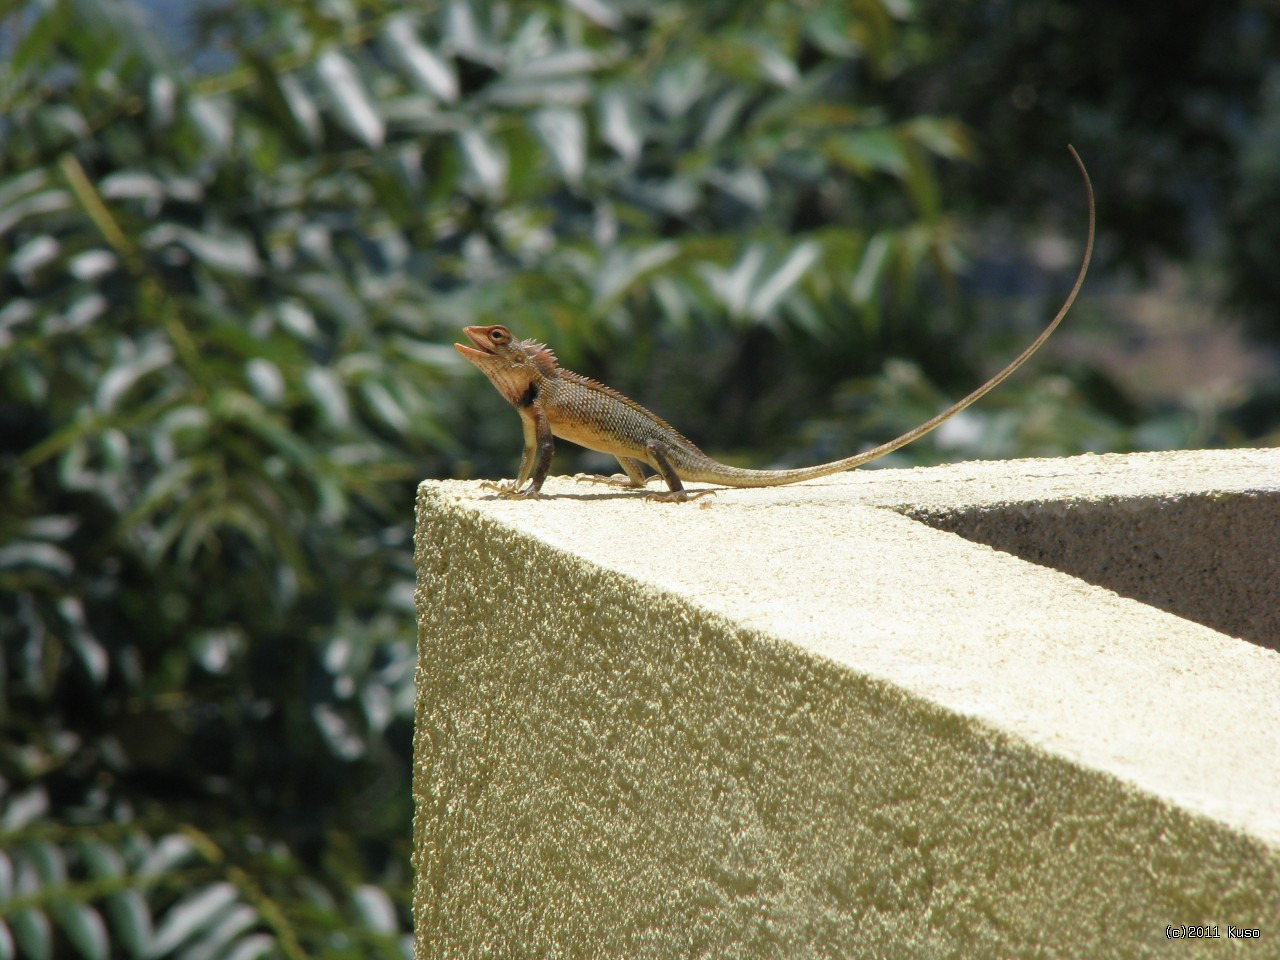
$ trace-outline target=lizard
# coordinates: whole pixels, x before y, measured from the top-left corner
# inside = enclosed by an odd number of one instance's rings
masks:
[[[1095,226],[1094,194],[1087,170],[1073,147],[1068,147],[1082,175],[1088,204],[1088,232],[1081,265],[1067,297],[1053,319],[1022,353],[978,388],[938,414],[896,438],[871,449],[827,463],[788,469],[745,469],[716,461],[658,415],[603,383],[560,367],[553,351],[539,341],[517,339],[506,325],[468,326],[463,329],[471,344],[454,343],[455,349],[480,370],[519,414],[523,427],[524,445],[517,479],[504,483],[484,482],[503,498],[537,498],[549,472],[556,437],[616,457],[626,476],[585,478],[625,487],[642,488],[647,482],[643,469],[646,464],[667,484],[667,492],[648,494],[654,500],[683,501],[715,491],[686,491],[684,482],[710,483],[728,487],[764,487],[791,484],[853,469],[915,441],[987,394],[1023,365],[1046,341],[1070,310],[1084,282],[1093,251]]]

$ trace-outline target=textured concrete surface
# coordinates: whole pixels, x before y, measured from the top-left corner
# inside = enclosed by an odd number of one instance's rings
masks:
[[[650,503],[630,493],[552,481],[542,502],[496,501],[474,483],[426,483],[419,490],[420,695],[415,750],[418,957],[941,957],[1280,956],[1280,654],[909,518],[972,531],[987,520],[992,540],[1051,544],[1051,520],[1029,535],[1001,533],[1000,517],[1103,510],[1047,553],[1086,558],[1124,545],[1149,568],[1139,581],[1159,582],[1159,565],[1134,531],[1159,530],[1157,554],[1199,552],[1200,580],[1175,563],[1171,576],[1212,608],[1214,551],[1189,541],[1196,530],[1254,558],[1226,569],[1256,575],[1239,603],[1261,613],[1260,634],[1273,630],[1280,451],[1240,451],[958,465],[927,470],[864,471],[774,490],[729,491],[689,504]],[[1229,511],[1215,514],[1168,535],[1161,514],[1220,500]],[[1217,924],[1221,940],[1166,943],[1166,924]],[[1219,536],[1233,504],[1248,504],[1255,535]],[[1230,926],[1260,929],[1262,940],[1227,941]],[[1142,525],[1108,523],[1129,503]]]

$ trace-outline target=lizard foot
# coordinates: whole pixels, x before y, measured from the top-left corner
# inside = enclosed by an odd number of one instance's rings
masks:
[[[623,487],[635,487],[643,485],[632,482],[630,478],[623,474],[617,474],[610,476],[591,474],[577,474],[572,477],[576,482],[586,482]]]
[[[652,493],[645,496],[646,500],[661,502],[685,502],[705,496],[715,496],[716,490],[704,490],[694,491],[681,490]]]
[[[540,492],[531,486],[522,490],[518,489],[516,481],[512,481],[504,483],[498,483],[491,481],[481,481],[481,488],[494,490],[500,498],[509,499],[540,499]]]

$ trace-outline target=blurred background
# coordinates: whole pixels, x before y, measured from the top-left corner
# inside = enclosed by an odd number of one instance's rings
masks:
[[[521,443],[517,417],[451,346],[463,325],[499,322],[554,345],[563,363],[637,397],[724,461],[760,467],[807,464],[855,453],[925,419],[1006,363],[1044,326],[1066,293],[1083,247],[1087,207],[1068,142],[1087,162],[1098,194],[1099,245],[1085,291],[1061,331],[1029,366],[976,408],[885,463],[1274,444],[1280,436],[1280,7],[1275,0],[1110,3],[1099,0],[708,0],[388,1],[378,0],[10,0],[0,23],[0,958],[400,957],[409,955],[414,487],[423,477],[512,477]],[[612,469],[562,444],[553,470]]]

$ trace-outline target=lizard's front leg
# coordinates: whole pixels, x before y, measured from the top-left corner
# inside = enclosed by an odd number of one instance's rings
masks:
[[[484,481],[481,486],[495,490],[500,497],[511,499],[535,499],[540,497],[540,490],[549,472],[554,450],[554,439],[544,411],[535,402],[518,408],[523,427],[524,441],[519,475],[516,480],[506,484]],[[523,486],[531,474],[532,478],[528,486]]]

